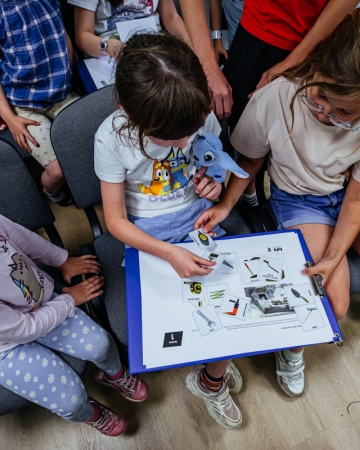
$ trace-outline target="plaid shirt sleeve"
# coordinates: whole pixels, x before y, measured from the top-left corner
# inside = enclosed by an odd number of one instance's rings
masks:
[[[23,107],[32,107],[47,109],[55,103],[62,101],[70,90],[70,82],[71,72],[66,43],[66,33],[60,13],[59,5],[56,0],[7,0],[0,2],[0,75],[3,88],[10,104]]]

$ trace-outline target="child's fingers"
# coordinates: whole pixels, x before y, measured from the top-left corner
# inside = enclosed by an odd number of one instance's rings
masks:
[[[210,261],[207,259],[202,258],[200,257],[196,257],[195,259],[196,263],[202,266],[205,266],[210,268],[216,264],[215,261]]]
[[[27,141],[24,135],[21,135],[14,137],[15,140],[21,148],[22,148],[26,151],[30,153],[32,153],[32,151],[29,146]]]

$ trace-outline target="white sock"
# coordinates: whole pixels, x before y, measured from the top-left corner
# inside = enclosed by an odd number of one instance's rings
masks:
[[[259,204],[257,197],[256,191],[255,190],[253,194],[243,194],[242,196],[250,205],[254,207],[254,206],[258,206]]]
[[[300,352],[295,353],[290,350],[283,350],[282,352],[285,359],[288,362],[295,364],[299,363],[302,359],[304,349]]]

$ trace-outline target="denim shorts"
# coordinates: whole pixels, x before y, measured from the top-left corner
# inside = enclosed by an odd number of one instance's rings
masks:
[[[213,206],[213,203],[209,200],[200,197],[199,199],[182,209],[171,213],[167,213],[151,217],[139,217],[128,214],[128,220],[151,236],[163,241],[171,243],[178,243],[186,240],[190,240],[188,233],[194,229],[194,223],[201,213]],[[226,232],[217,224],[213,229],[213,231],[217,237],[223,236]]]
[[[346,189],[344,188],[328,195],[297,195],[288,193],[277,188],[277,186],[271,181],[270,193],[271,192],[270,202],[278,223],[278,230],[282,230],[297,225],[310,223],[315,224],[322,224],[335,226],[339,214]]]

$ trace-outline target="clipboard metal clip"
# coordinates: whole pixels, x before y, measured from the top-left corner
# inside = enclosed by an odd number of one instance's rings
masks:
[[[313,289],[316,295],[319,295],[322,300],[325,296],[325,292],[322,285],[322,275],[320,274],[314,274],[316,275],[309,276]],[[312,267],[316,264],[310,261],[308,261],[304,264],[306,268]]]

